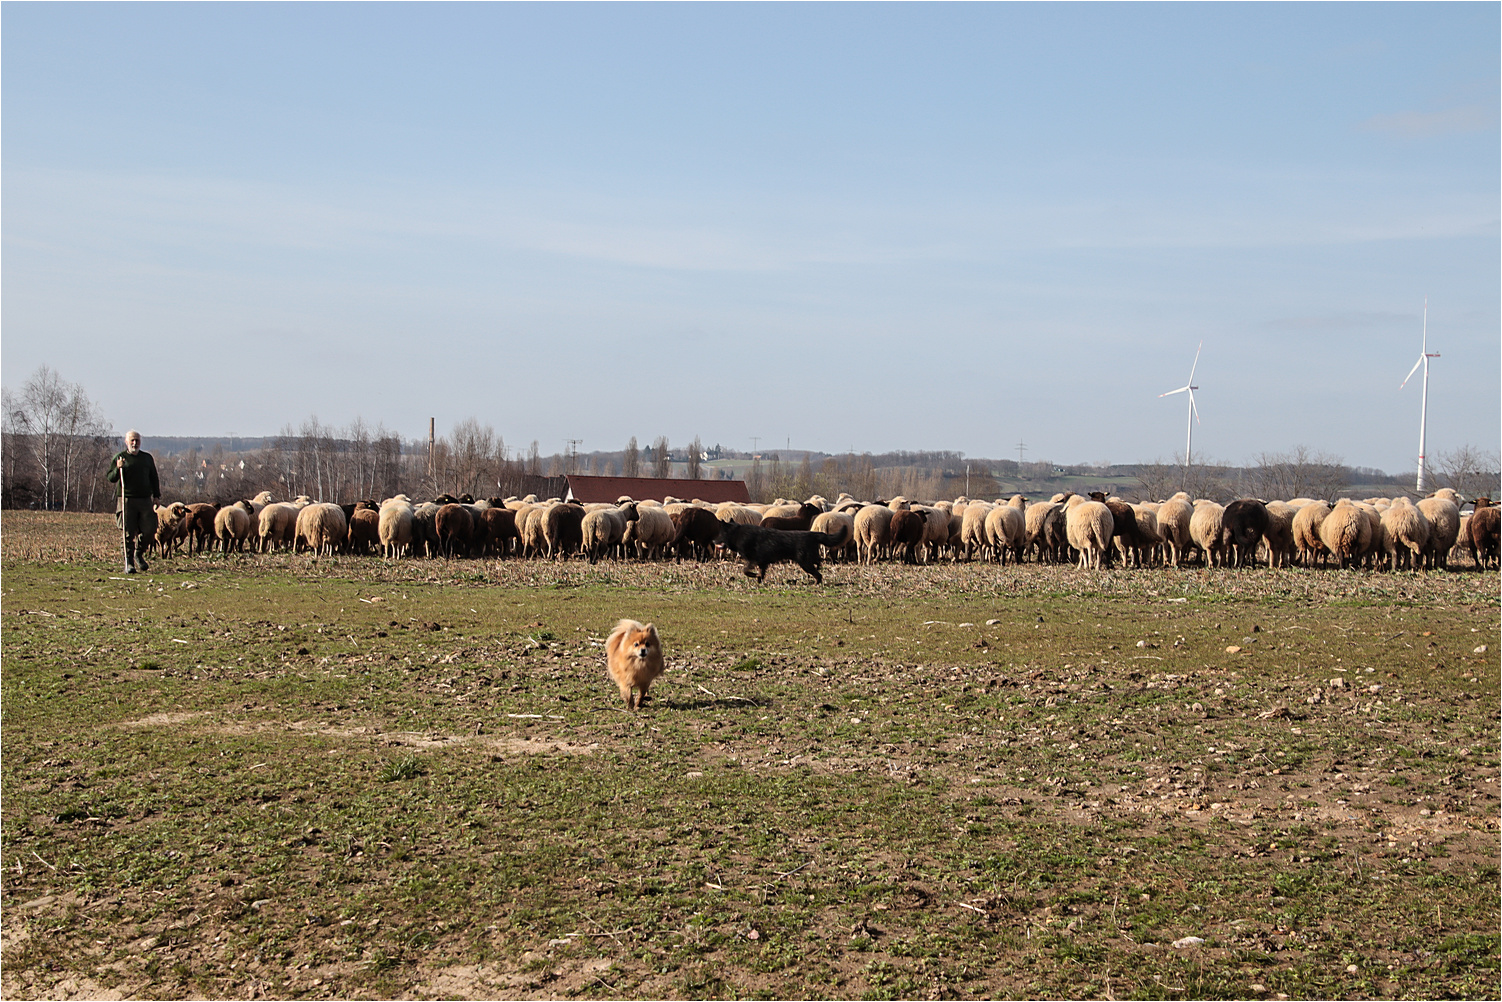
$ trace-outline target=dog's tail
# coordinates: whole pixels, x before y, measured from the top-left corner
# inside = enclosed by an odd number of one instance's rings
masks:
[[[837,533],[810,533],[810,535],[816,537],[819,543],[831,548],[844,546],[848,541],[851,527],[845,523],[841,523]]]

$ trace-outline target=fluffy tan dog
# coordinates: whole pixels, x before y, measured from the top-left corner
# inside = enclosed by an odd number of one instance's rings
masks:
[[[628,709],[637,709],[647,697],[647,690],[652,681],[665,670],[661,641],[653,624],[645,624],[629,619],[621,619],[613,629],[606,641],[607,663],[610,676],[616,683]],[[633,689],[640,689],[640,694],[633,703]]]

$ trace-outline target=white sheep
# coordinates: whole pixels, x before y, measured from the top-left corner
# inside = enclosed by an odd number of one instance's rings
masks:
[[[1194,512],[1193,504],[1188,494],[1181,491],[1159,504],[1156,514],[1158,529],[1167,553],[1168,563],[1178,567],[1185,559],[1192,544],[1191,525]]]
[[[585,554],[591,564],[606,556],[618,556],[628,524],[637,519],[637,505],[630,501],[617,506],[608,505],[586,513],[581,526]]]
[[[545,503],[530,505],[517,513],[517,526],[523,556],[537,556],[545,554],[547,549],[547,542],[544,530],[544,522],[548,510],[556,504],[550,501]]]
[[[1320,526],[1331,510],[1331,505],[1324,501],[1307,501],[1297,506],[1292,527],[1295,546],[1298,552],[1300,563],[1307,568],[1324,563],[1329,551],[1325,547],[1320,535]]]
[[[383,501],[380,505],[378,531],[383,557],[389,559],[407,555],[411,550],[414,534],[414,507],[405,494],[399,494]]]
[[[950,511],[946,501],[943,508],[927,505],[913,504],[909,510],[923,514],[923,533],[915,551],[915,559],[919,562],[926,563],[938,559],[939,551],[948,543]]]
[[[962,522],[960,536],[960,543],[963,559],[968,563],[978,551],[983,559],[987,556],[989,547],[986,531],[986,521],[994,506],[988,503],[979,501],[971,501],[965,505],[961,516]]]
[[[1016,494],[1008,503],[995,505],[986,516],[984,524],[986,541],[995,559],[1005,565],[1009,552],[1014,562],[1020,562],[1025,541],[1025,499]]]
[[[1407,496],[1398,496],[1382,515],[1381,520],[1384,551],[1393,569],[1417,569],[1422,566],[1430,535],[1430,524],[1422,512]]]
[[[1139,562],[1151,566],[1161,564],[1163,560],[1164,537],[1157,522],[1157,513],[1158,505],[1153,503],[1132,504],[1140,542]],[[1117,544],[1126,558],[1126,548],[1121,537],[1117,537]]]
[[[1340,498],[1321,522],[1319,528],[1320,539],[1325,548],[1339,561],[1340,567],[1344,569],[1366,552],[1370,545],[1372,533],[1372,525],[1365,512],[1348,498]]]
[[[215,535],[223,552],[227,554],[233,549],[243,552],[246,540],[251,534],[253,522],[250,501],[241,501],[223,507],[216,513],[214,523]]]
[[[1223,566],[1227,560],[1227,542],[1224,537],[1223,526],[1224,507],[1209,499],[1197,499],[1194,503],[1189,526],[1191,543],[1205,554],[1205,566]]]
[[[643,500],[637,507],[638,519],[629,524],[623,536],[623,545],[629,550],[634,546],[642,559],[655,559],[664,555],[676,539],[677,532],[671,517],[662,506],[654,506]]]
[[[1269,518],[1268,528],[1264,536],[1263,543],[1267,550],[1269,567],[1288,566],[1292,559],[1294,545],[1293,522],[1298,509],[1289,503],[1275,500],[1269,502],[1265,505]]]
[[[267,503],[260,513],[258,531],[262,553],[285,546],[290,548],[294,545],[296,525],[299,512],[310,503],[306,496],[300,496],[293,502]]]
[[[1111,545],[1114,531],[1114,520],[1109,508],[1103,503],[1076,495],[1070,497],[1064,508],[1066,535],[1069,543],[1079,554],[1079,568],[1103,569],[1106,552]]]
[[[715,508],[716,517],[722,521],[733,522],[746,525],[760,525],[762,516],[759,511],[747,505],[742,505],[732,502],[723,502]]]
[[[860,509],[854,516],[854,525],[856,542],[860,563],[875,563],[890,544],[890,526],[895,510],[887,506],[873,504]]]
[[[1025,551],[1032,554],[1038,562],[1057,562],[1061,557],[1064,548],[1067,544],[1062,503],[1053,501],[1043,502],[1028,504],[1025,509]]]
[[[173,555],[181,541],[187,535],[187,506],[182,502],[173,502],[165,506],[153,506],[157,521],[154,536],[159,553],[164,557]]]
[[[826,511],[815,517],[811,525],[811,531],[832,534],[844,533],[845,543],[837,547],[826,546],[825,550],[830,559],[842,558],[849,561],[856,552],[855,541],[855,516],[852,512],[838,511]]]
[[[295,523],[294,552],[302,545],[307,545],[315,555],[332,555],[340,548],[347,537],[347,521],[339,505],[330,503],[317,503],[305,506],[298,513]]]
[[[1447,568],[1449,554],[1459,535],[1460,515],[1456,492],[1449,488],[1441,488],[1417,503],[1416,507],[1423,513],[1430,525],[1430,538],[1426,548],[1426,566]]]

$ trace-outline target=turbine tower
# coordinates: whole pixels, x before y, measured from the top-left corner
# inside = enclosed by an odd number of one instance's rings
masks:
[[[1188,381],[1185,386],[1159,395],[1159,399],[1183,392],[1187,392],[1189,401],[1188,430],[1186,437],[1185,464],[1186,477],[1190,464],[1193,425],[1199,422],[1193,391],[1199,388],[1193,384],[1194,373],[1197,367],[1198,358],[1203,346],[1203,341],[1201,341],[1195,355]]]
[[[1429,368],[1428,359],[1440,357],[1439,353],[1427,353],[1427,297],[1425,297],[1424,306],[1423,334],[1421,344],[1421,355],[1400,386],[1400,392],[1422,364],[1423,370],[1420,429],[1416,484],[1416,493],[1422,495],[1426,493],[1425,471],[1426,467],[1425,442],[1427,403],[1427,387]]]

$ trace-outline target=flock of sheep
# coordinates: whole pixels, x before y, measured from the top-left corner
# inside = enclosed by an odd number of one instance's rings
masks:
[[[1452,550],[1468,550],[1478,569],[1499,563],[1499,510],[1486,497],[1467,502],[1445,488],[1417,502],[1405,497],[1329,502],[1306,498],[1283,501],[1238,500],[1225,505],[1179,493],[1164,501],[1133,504],[1097,493],[1086,496],[1066,493],[1033,504],[1020,495],[994,502],[966,499],[919,504],[903,498],[865,503],[845,495],[769,505],[621,499],[615,504],[442,496],[419,504],[404,495],[342,506],[303,498],[277,503],[268,492],[226,506],[175,503],[157,508],[156,546],[159,552],[308,550],[318,554],[379,552],[386,557],[437,556],[617,559],[708,558],[714,556],[722,522],[831,533],[845,541],[827,555],[833,560],[932,562],[940,559],[1076,563],[1081,567],[1179,565],[1198,561],[1212,566],[1287,565],[1413,569],[1446,567]]]

